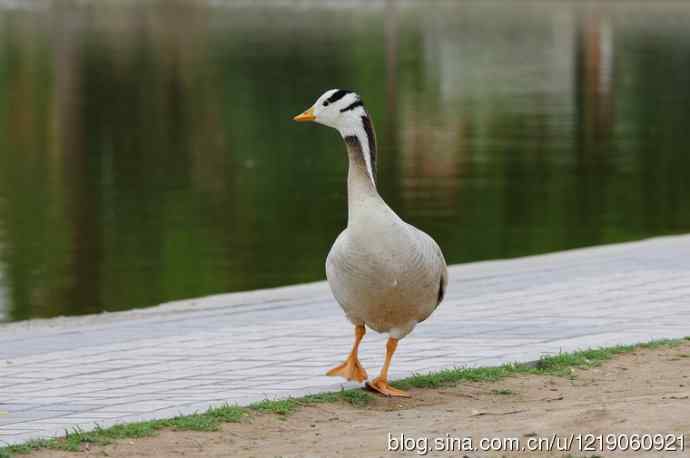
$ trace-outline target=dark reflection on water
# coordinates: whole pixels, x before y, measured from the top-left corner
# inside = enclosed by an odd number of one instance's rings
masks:
[[[381,3],[377,7],[287,4],[251,8],[169,1],[161,2],[97,4],[77,8],[58,3],[45,9],[3,9],[0,18],[0,321],[141,307],[173,299],[323,279],[324,256],[346,220],[345,154],[334,130],[294,124],[290,119],[329,87],[357,88],[373,114],[381,147],[380,192],[404,218],[430,232],[443,245],[449,263],[532,254],[690,230],[690,8],[681,5],[657,6],[609,4],[601,8],[521,3],[518,10],[500,2],[444,5]]]

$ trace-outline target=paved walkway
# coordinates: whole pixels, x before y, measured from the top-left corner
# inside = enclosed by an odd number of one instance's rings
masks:
[[[17,443],[32,438],[64,434],[65,430],[191,413],[228,402],[246,404],[257,400],[339,389],[342,381],[321,374],[344,358],[352,343],[352,331],[324,282],[307,285],[209,297],[173,303],[139,311],[50,320],[41,320],[0,326],[0,443]],[[534,360],[541,355],[584,348],[690,335],[690,236],[680,236],[517,259],[452,266],[446,300],[434,315],[402,342],[394,360],[392,377],[454,366],[498,365],[505,362]],[[382,362],[385,338],[370,331],[363,343],[360,357],[371,375],[377,372]]]

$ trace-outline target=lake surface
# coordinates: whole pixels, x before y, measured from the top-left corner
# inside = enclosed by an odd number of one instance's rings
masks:
[[[512,257],[690,231],[690,6],[611,2],[602,6],[543,3],[458,3],[280,2],[261,6],[169,0],[157,2],[2,2],[0,15],[0,321],[122,310],[188,297],[322,280],[326,253],[346,221],[346,154],[337,132],[321,126],[297,124],[290,120],[329,88],[340,87],[359,91],[373,119],[379,143],[379,185],[381,194],[403,218],[432,234],[444,249],[449,264]]]

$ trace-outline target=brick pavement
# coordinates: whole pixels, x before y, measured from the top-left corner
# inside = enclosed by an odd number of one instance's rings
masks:
[[[0,445],[63,434],[65,430],[187,414],[227,403],[247,404],[257,400],[296,396],[357,385],[322,375],[324,371],[342,361],[352,345],[352,329],[332,297],[325,281],[313,284],[179,301],[143,310],[0,325]],[[686,336],[690,334],[690,236],[679,236],[523,258],[452,266],[445,303],[400,344],[391,372],[392,378],[449,367],[498,365],[505,362],[534,360],[543,355],[586,348]],[[369,331],[361,347],[361,360],[371,375],[377,373],[383,360],[385,337]]]

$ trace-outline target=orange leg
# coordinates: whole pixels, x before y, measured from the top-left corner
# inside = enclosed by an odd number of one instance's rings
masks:
[[[362,382],[368,378],[367,372],[361,365],[358,359],[358,347],[366,332],[364,325],[355,326],[355,341],[351,351],[345,362],[334,368],[328,371],[326,375],[331,376],[341,376],[349,380],[355,380],[358,382]]]
[[[388,372],[393,354],[397,348],[398,339],[390,337],[387,342],[386,349],[386,355],[384,365],[378,377],[370,382],[366,382],[368,387],[388,397],[411,397],[410,394],[404,391],[394,388],[388,384]]]

